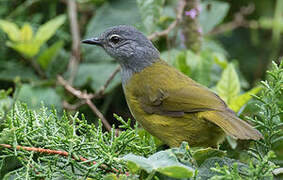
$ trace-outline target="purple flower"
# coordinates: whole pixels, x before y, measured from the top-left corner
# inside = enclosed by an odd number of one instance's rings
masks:
[[[185,11],[185,15],[188,16],[190,16],[191,19],[195,19],[198,13],[199,12],[195,9],[191,9],[190,11]]]

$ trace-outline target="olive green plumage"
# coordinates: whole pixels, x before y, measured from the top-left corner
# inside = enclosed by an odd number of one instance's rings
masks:
[[[171,146],[178,146],[183,141],[188,141],[191,146],[215,146],[223,139],[224,131],[228,134],[236,138],[243,139],[258,139],[261,135],[249,125],[235,116],[233,112],[227,108],[226,104],[215,94],[192,80],[164,62],[160,60],[145,68],[139,73],[134,74],[125,86],[125,93],[128,104],[133,115],[142,125],[148,131],[166,143]]]
[[[194,81],[163,61],[159,57],[159,53],[145,36],[134,28],[127,26],[117,26],[107,30],[98,38],[89,39],[84,41],[84,43],[100,45],[121,64],[122,70],[122,79],[124,91],[128,105],[135,119],[149,132],[160,139],[171,147],[179,146],[182,141],[187,141],[191,146],[212,147],[216,147],[225,138],[225,133],[235,138],[242,139],[261,139],[261,134],[247,123],[237,117],[217,95]]]

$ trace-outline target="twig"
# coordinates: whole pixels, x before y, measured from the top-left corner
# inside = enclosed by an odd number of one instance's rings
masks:
[[[69,81],[67,81],[71,84],[72,84],[76,75],[78,67],[78,65],[80,61],[80,38],[79,27],[77,17],[77,5],[75,0],[68,0],[67,3],[68,9],[68,13],[70,24],[72,39],[72,53],[70,58],[69,63],[68,69],[70,73]]]
[[[57,150],[47,149],[41,148],[29,147],[25,146],[21,146],[17,145],[16,148],[18,150],[23,150],[36,152],[46,154],[55,154],[67,157],[69,156],[69,153],[65,151]],[[74,156],[72,156],[73,159],[78,160],[84,162],[89,160],[83,157],[79,156],[79,159],[78,159]],[[13,146],[8,144],[0,144],[1,147],[5,148],[9,148],[9,149],[13,148]],[[120,171],[118,169],[114,168],[112,168],[112,171],[116,173],[120,173]],[[108,168],[107,165],[103,164],[101,164],[101,166],[103,169],[107,169]],[[97,164],[97,162],[93,161],[92,162],[93,165]]]
[[[58,75],[57,79],[59,83],[60,84],[69,92],[75,96],[80,99],[91,99],[93,96],[93,94],[89,94],[76,89],[69,84],[68,82],[63,79],[63,77],[59,76]]]
[[[244,7],[241,8],[240,11],[235,14],[233,21],[223,24],[213,29],[209,34],[210,35],[214,35],[229,31],[230,31],[239,27],[248,27],[252,24],[250,22],[245,19],[245,15],[246,16],[252,13],[254,10],[255,9],[254,4],[249,4],[248,6]]]
[[[91,99],[86,99],[86,103],[92,110],[101,120],[105,127],[108,131],[111,131],[111,126],[108,121],[107,121],[103,115],[94,104],[95,103],[92,103]]]
[[[148,36],[148,39],[152,40],[158,37],[165,36],[169,34],[170,32],[171,31],[179,24],[182,18],[182,13],[183,15],[185,4],[186,6],[186,2],[185,0],[181,0],[179,3],[177,10],[177,13],[175,21],[172,22],[168,27],[168,28],[160,32],[156,32]]]
[[[98,109],[95,105],[91,100],[95,95],[93,94],[89,94],[76,89],[69,84],[60,76],[58,76],[57,79],[58,82],[69,92],[78,98],[82,100],[80,101],[85,101],[85,102],[91,109],[101,120],[103,124],[108,131],[111,131],[111,126],[103,115]],[[113,74],[113,76],[113,77],[108,79],[113,79],[112,78],[115,76]],[[110,81],[112,80],[108,80]],[[82,104],[83,106],[83,103]]]
[[[74,104],[71,104],[66,101],[63,101],[63,105],[64,109],[72,110],[76,110],[77,109],[83,105],[87,104],[86,103],[86,101],[84,100],[80,100],[80,101]]]

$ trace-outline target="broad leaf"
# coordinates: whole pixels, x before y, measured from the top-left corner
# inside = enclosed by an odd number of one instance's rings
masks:
[[[29,58],[31,58],[35,56],[39,51],[42,44],[46,42],[64,22],[66,18],[64,17],[66,16],[62,15],[55,18],[40,26],[34,38],[33,35],[32,29],[30,25],[26,24],[19,30],[16,25],[7,21],[3,21],[3,20],[0,21],[0,25],[9,36],[12,41],[13,42],[9,41],[8,40],[7,45],[20,53],[25,56]],[[15,33],[15,35],[11,34]]]
[[[213,53],[213,58],[215,63],[221,67],[223,69],[225,69],[227,67],[228,63],[225,56],[223,54],[219,53]]]
[[[237,74],[233,64],[231,62],[227,67],[222,73],[220,81],[217,84],[216,89],[217,91],[219,96],[229,105],[232,101],[232,99],[239,95],[240,89],[240,85],[239,78]]]
[[[39,64],[43,69],[47,69],[47,68],[51,61],[58,53],[62,47],[63,47],[64,43],[63,41],[58,41],[52,45],[44,51],[43,52],[37,59],[37,61]]]
[[[8,36],[12,41],[20,41],[20,30],[17,25],[11,22],[4,20],[0,20],[0,27]]]
[[[175,67],[178,69],[183,73],[189,76],[190,74],[190,68],[187,64],[186,57],[186,52],[181,51],[177,56],[176,60],[174,62]]]
[[[9,61],[6,60],[0,61],[0,80],[5,81],[13,82],[16,78],[21,80],[22,81],[33,81],[38,79],[38,77],[34,72],[32,68],[24,65],[22,62],[10,59]]]
[[[11,89],[7,91],[1,90],[0,91],[0,119],[4,118],[7,112],[11,107],[13,101],[11,97],[8,95],[11,93],[12,89]]]
[[[197,164],[200,165],[207,159],[211,158],[212,157],[223,157],[226,153],[227,152],[216,149],[212,148],[208,147],[210,148],[200,149],[198,149],[194,151],[193,151],[192,155],[194,159],[195,161],[196,159]]]
[[[206,51],[204,50],[206,50],[210,51],[214,53],[221,54],[224,56],[227,56],[228,54],[228,53],[225,49],[221,43],[216,40],[212,39],[214,40],[208,38],[204,38],[203,41],[204,41],[202,45],[202,50]]]
[[[229,9],[229,5],[227,2],[212,0],[208,1],[202,1],[201,6],[201,10],[199,18],[199,21],[203,31],[205,34],[211,31],[214,27],[222,22],[224,18],[227,14]]]
[[[42,103],[46,106],[52,107],[54,105],[56,109],[60,111],[62,108],[61,104],[61,100],[60,96],[56,93],[55,89],[51,88],[52,87],[38,86],[34,86],[27,84],[23,84],[19,92],[18,97],[19,100],[24,102],[28,104],[30,106],[28,107],[37,108],[41,107]]]
[[[6,174],[10,173],[12,171],[21,167],[22,167],[21,161],[17,159],[19,158],[14,156],[13,156],[7,157],[2,157],[0,161],[0,179],[7,179],[7,180],[10,178],[4,178]],[[10,179],[13,179],[11,176]]]
[[[112,63],[83,63],[79,65],[78,71],[77,76],[76,76],[74,84],[76,87],[80,87],[85,85],[89,83],[93,90],[96,91],[100,89],[105,83],[110,76],[114,71],[117,66],[116,64]],[[116,75],[116,76],[111,82],[106,90],[106,92],[108,92],[121,82],[119,75]]]
[[[67,67],[69,63],[70,57],[70,52],[65,50],[66,49],[62,48],[57,51],[57,52],[52,58],[52,59],[49,63],[45,72],[48,78],[55,78],[58,74],[62,74],[66,72]]]
[[[177,64],[175,62],[178,56],[181,52],[180,50],[175,49],[171,49],[167,51],[162,51],[160,55],[161,59],[167,62],[168,64],[173,65],[176,67]],[[187,65],[187,62],[186,63]]]
[[[138,169],[142,169],[146,171],[147,173],[151,173],[154,169],[154,166],[149,159],[145,158],[146,157],[138,156],[133,154],[129,154],[125,156],[124,155],[123,160],[126,160],[128,162],[127,165],[129,169],[133,172],[137,172]]]
[[[17,51],[21,54],[29,58],[32,58],[33,57],[39,52],[40,48],[39,44],[35,42],[31,41],[16,42],[14,43],[9,41],[5,44],[10,47]]]
[[[219,174],[214,171],[213,171],[210,169],[216,166],[215,164],[218,163],[221,167],[225,165],[231,168],[233,164],[233,163],[237,162],[238,164],[239,172],[244,175],[247,175],[246,170],[248,167],[248,165],[246,165],[237,161],[236,160],[224,157],[225,158],[213,157],[204,161],[200,167],[199,166],[198,171],[197,178],[195,179],[206,180],[212,177],[213,176]]]
[[[24,24],[22,28],[21,29],[20,41],[31,41],[33,36],[33,32],[31,26],[28,24]]]
[[[118,177],[116,174],[110,174],[108,173],[107,175],[103,177],[103,180],[137,180],[141,179],[136,176],[131,176],[123,174],[121,176],[121,173]],[[88,178],[88,180],[91,180],[91,178]]]
[[[194,170],[190,168],[189,168],[186,166],[179,166],[175,165],[177,166],[167,166],[159,168],[157,171],[169,177],[181,179],[182,178],[188,178],[193,177],[194,173]]]
[[[130,166],[127,167],[130,168],[134,167],[134,170],[137,171],[137,167],[143,169],[149,173],[156,171],[170,177],[177,178],[188,178],[193,176],[194,174],[194,169],[192,168],[179,163],[177,158],[172,152],[168,151],[160,151],[147,158],[143,158],[145,157],[138,156],[131,154],[124,156],[123,159],[129,162],[130,162]]]
[[[150,34],[156,31],[158,22],[162,12],[164,1],[165,0],[137,0],[137,2],[139,9],[141,13],[142,20],[147,30],[148,34]]]
[[[262,88],[263,87],[256,87],[254,88],[249,91],[234,98],[229,105],[232,110],[236,112],[238,112],[252,97],[252,95],[254,95],[258,93]]]
[[[200,55],[201,55],[201,60],[198,65],[195,71],[195,77],[196,81],[208,87],[211,83],[211,74],[213,63],[213,59],[210,51],[202,51]]]
[[[34,41],[39,44],[37,45],[40,46],[53,36],[53,35],[60,26],[64,23],[66,18],[65,15],[60,15],[53,19],[40,26],[35,36]]]
[[[186,53],[187,55],[186,57],[187,63],[189,66],[191,70],[191,78],[195,80],[201,84],[208,86],[210,85],[210,79],[213,62],[212,56],[210,51],[202,51],[201,54],[196,54],[193,52],[188,50]]]

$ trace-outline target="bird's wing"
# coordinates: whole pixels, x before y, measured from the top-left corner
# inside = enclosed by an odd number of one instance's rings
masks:
[[[181,117],[188,113],[198,113],[198,116],[217,125],[223,129],[226,133],[235,138],[244,139],[252,139],[259,140],[263,136],[255,129],[247,123],[240,119],[236,117],[232,110],[230,110],[222,100],[214,93],[196,84],[197,85],[188,86],[184,88],[180,89],[172,89],[166,90],[158,89],[157,93],[150,92],[147,94],[151,94],[151,97],[147,96],[141,99],[142,104],[141,105],[144,111],[150,114],[157,114],[165,116],[177,117]]]
[[[157,114],[166,116],[177,117],[181,117],[188,113],[198,113],[199,117],[207,120],[217,125],[223,129],[226,133],[235,138],[244,139],[252,139],[259,140],[263,136],[255,129],[247,123],[240,119],[236,117],[233,111],[231,111],[219,96],[207,89],[197,84],[191,84],[191,85],[184,87],[180,89],[172,89],[166,90],[158,89],[157,93],[150,92],[147,94],[151,94],[152,97],[143,97],[142,103],[142,107],[144,111],[150,114]]]
[[[226,110],[227,107],[223,100],[218,97],[217,95],[206,88],[194,83],[189,83],[185,86],[180,88],[172,88],[162,89],[162,87],[157,89],[148,88],[145,92],[140,98],[141,105],[145,112],[149,113],[153,113],[163,115],[181,116],[185,113],[199,112],[213,110]]]

